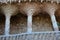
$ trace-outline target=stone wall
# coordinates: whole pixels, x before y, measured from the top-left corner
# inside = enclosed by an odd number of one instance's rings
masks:
[[[33,32],[35,32],[48,31],[53,31],[53,29],[49,15],[41,14],[37,14],[39,15],[33,16],[33,28],[32,26]],[[15,34],[18,33],[16,34],[21,33],[23,32],[23,33],[27,31],[27,16],[20,14],[15,15],[17,16],[12,16],[11,19],[11,25],[10,30],[10,34]],[[4,27],[5,19],[4,15],[2,15],[4,16],[0,15],[0,34],[4,34]]]

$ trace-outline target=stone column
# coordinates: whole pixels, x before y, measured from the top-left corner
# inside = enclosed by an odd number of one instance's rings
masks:
[[[32,32],[32,15],[28,15],[27,22],[27,32],[30,33]]]
[[[10,29],[10,16],[6,16],[5,25],[5,35],[9,35]]]
[[[51,15],[50,15],[53,27],[54,31],[59,31],[58,25],[54,14],[53,11]]]

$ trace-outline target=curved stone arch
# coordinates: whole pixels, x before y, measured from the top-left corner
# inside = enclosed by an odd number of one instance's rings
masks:
[[[10,20],[11,16],[16,15],[18,13],[18,9],[17,5],[9,4],[4,4],[6,5],[2,4],[1,8],[4,15],[5,15],[5,20],[6,18],[5,23],[5,33],[3,34],[8,35],[9,35],[9,30],[10,32],[9,28],[10,30]]]
[[[27,19],[27,32],[30,33],[32,32],[32,16],[33,16],[39,13],[40,11],[40,3],[32,2],[25,2],[27,3],[22,3],[19,8],[21,13],[24,14],[26,14],[28,16]]]
[[[60,27],[60,6],[59,6],[59,8],[56,10],[55,15],[57,20],[57,24],[58,24],[58,26]],[[60,4],[59,4],[60,5]]]
[[[53,27],[54,31],[58,31],[59,30],[58,27],[57,22],[55,16],[55,11],[57,10],[58,6],[54,3],[50,4],[52,3],[43,3],[43,10],[47,12],[50,16]]]

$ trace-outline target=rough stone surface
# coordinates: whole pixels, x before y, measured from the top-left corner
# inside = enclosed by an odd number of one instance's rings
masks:
[[[4,40],[2,39],[7,40],[60,40],[60,33],[59,32],[55,33],[56,32],[52,33],[38,33],[26,34],[15,35],[11,35],[7,37],[4,37],[0,36],[0,40]],[[58,35],[57,36],[57,34],[58,34]]]
[[[40,14],[39,14],[33,17],[33,27],[32,25],[33,32],[37,32],[46,31],[53,31],[53,29],[50,18],[48,15]],[[27,32],[27,16],[20,14],[17,15],[12,17],[11,16],[11,21],[10,34],[17,34],[15,33],[19,34],[17,33],[23,33]],[[0,34],[4,34],[4,30],[5,18],[4,16],[0,15]],[[60,22],[58,18],[57,17],[58,22]]]

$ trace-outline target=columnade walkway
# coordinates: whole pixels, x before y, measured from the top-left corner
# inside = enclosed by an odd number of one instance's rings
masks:
[[[60,36],[59,37],[60,34],[59,29],[56,18],[55,13],[56,11],[60,9],[60,3],[59,5],[60,1],[58,0],[22,0],[24,1],[20,0],[2,0],[4,1],[0,0],[0,9],[2,12],[2,13],[5,17],[5,28],[4,35],[2,35],[0,36],[0,40],[60,40],[59,38]],[[33,16],[40,14],[40,13],[47,14],[50,16],[51,21],[53,28],[54,31],[44,32],[32,32],[33,28],[32,30],[32,24],[33,26],[32,22]],[[22,14],[27,16],[27,32],[20,34],[16,34],[10,35],[9,31],[10,33],[10,24],[11,16],[17,15],[19,12],[22,13]],[[59,14],[59,15],[56,16],[60,16],[60,15],[60,13],[56,13]],[[44,13],[45,12],[47,13]],[[52,35],[53,35],[53,36],[52,37]]]

